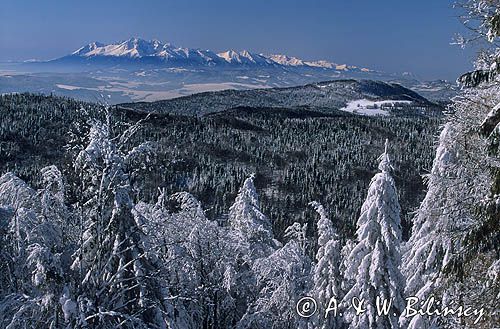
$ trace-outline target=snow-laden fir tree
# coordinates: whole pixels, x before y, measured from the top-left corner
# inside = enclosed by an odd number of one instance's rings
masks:
[[[28,246],[32,240],[32,236],[31,232],[36,228],[42,208],[40,201],[36,194],[36,191],[21,179],[10,172],[0,176],[0,205],[6,208],[7,212],[11,213],[7,224],[10,244],[12,248],[11,256],[14,263],[18,265],[24,264],[26,257],[26,251]],[[11,277],[11,282],[17,287],[21,286],[25,272],[21,266],[16,266],[9,274]]]
[[[260,211],[259,198],[254,183],[255,174],[251,174],[244,182],[237,195],[234,204],[230,207],[229,216],[229,230],[226,243],[231,250],[233,255],[232,260],[226,264],[225,278],[226,288],[234,300],[235,306],[235,318],[239,319],[246,313],[257,297],[259,290],[255,288],[257,277],[253,267],[255,262],[259,259],[268,257],[279,247],[279,243],[274,239],[271,221]]]
[[[285,238],[290,239],[287,243],[267,257],[260,258],[253,262],[252,269],[255,276],[255,287],[257,294],[255,301],[249,304],[247,311],[238,323],[237,329],[250,329],[273,328],[278,329],[307,328],[307,323],[305,319],[298,316],[296,309],[296,303],[301,297],[305,296],[310,288],[311,261],[306,253],[307,239],[305,235],[307,224],[294,223],[286,229]]]
[[[412,235],[405,246],[406,251],[403,257],[402,272],[406,280],[405,295],[419,298],[420,301],[424,301],[434,294],[438,285],[438,277],[440,272],[450,259],[453,250],[457,248],[453,241],[453,229],[459,227],[459,221],[464,218],[463,210],[454,198],[457,190],[456,179],[457,148],[455,144],[457,132],[449,122],[444,127],[440,135],[438,148],[431,172],[427,177],[428,191],[415,216]],[[401,324],[406,327],[414,329],[421,328],[432,328],[437,325],[438,317],[419,316],[407,317],[403,314],[401,318]]]
[[[200,202],[187,193],[178,193],[171,196],[175,201],[181,204],[184,213],[197,219],[191,229],[187,238],[186,248],[193,264],[193,270],[185,275],[190,275],[190,290],[185,291],[186,299],[191,301],[188,311],[194,308],[197,312],[189,313],[198,317],[194,319],[195,328],[219,327],[217,326],[231,327],[235,322],[234,317],[236,313],[234,300],[223,284],[225,277],[226,265],[234,261],[231,245],[227,244],[223,237],[228,235],[227,228],[220,228],[216,221],[212,221],[206,218]]]
[[[259,198],[254,183],[255,174],[251,174],[244,182],[233,204],[230,208],[229,215],[229,223],[231,228],[235,233],[237,237],[247,250],[248,254],[246,256],[251,259],[255,259],[267,256],[274,251],[277,243],[273,236],[271,221],[260,211]]]
[[[62,224],[57,218],[65,218],[68,212],[45,201],[63,196],[50,189],[49,179],[45,176],[48,170],[61,174],[56,167],[41,169],[44,177],[45,188],[38,194],[23,181],[11,173],[7,173],[0,178],[0,205],[5,207],[2,218],[2,226],[5,234],[2,238],[2,252],[9,252],[10,256],[0,258],[8,262],[1,265],[7,269],[2,275],[8,275],[8,280],[1,279],[3,293],[12,293],[1,297],[0,302],[0,327],[14,328],[43,326],[48,327],[58,327],[61,312],[58,297],[62,289],[62,285],[68,277],[64,275],[65,270],[61,260],[64,251]]]
[[[350,289],[354,284],[354,278],[352,278],[348,279],[345,275],[346,271],[349,266],[349,256],[352,251],[356,245],[356,242],[351,239],[348,239],[345,244],[342,248],[341,253],[341,260],[340,271],[342,274],[341,290],[343,294],[344,293]]]
[[[341,264],[341,247],[339,237],[330,219],[329,219],[323,206],[317,202],[311,202],[310,205],[314,208],[319,215],[319,219],[317,223],[318,241],[318,250],[316,254],[316,263],[313,270],[312,282],[313,286],[310,294],[318,303],[318,311],[308,324],[311,329],[330,329],[341,328],[340,315],[332,312],[325,318],[327,308],[330,302],[335,302],[339,303],[342,298],[341,286],[342,278],[340,270]]]
[[[14,263],[12,257],[14,249],[9,236],[9,224],[13,215],[13,213],[11,209],[2,206],[0,209],[0,275],[0,299],[3,299],[4,296],[10,293],[15,291],[16,287],[14,281],[12,278]]]
[[[367,198],[362,206],[360,217],[357,222],[356,243],[348,258],[348,267],[345,274],[347,279],[354,283],[344,297],[344,303],[351,304],[352,298],[358,298],[364,301],[365,312],[360,315],[355,315],[353,308],[349,308],[344,317],[350,328],[399,328],[398,317],[404,308],[403,293],[404,281],[399,268],[401,261],[400,251],[401,235],[400,210],[397,192],[394,181],[390,174],[392,167],[388,152],[388,142],[386,141],[385,150],[381,157],[379,166],[380,172],[373,177],[369,186]],[[377,296],[381,307],[384,301],[391,304],[387,315],[378,316],[377,307]]]
[[[498,271],[500,236],[500,102],[500,0],[467,0],[464,7],[465,11],[464,24],[468,25],[472,34],[470,39],[481,42],[482,50],[475,62],[476,71],[463,75],[459,81],[466,85],[475,87],[464,91],[453,101],[452,108],[454,113],[450,121],[459,133],[455,142],[459,148],[459,158],[462,169],[456,182],[460,187],[454,201],[460,200],[460,208],[465,208],[470,219],[467,228],[453,231],[454,238],[461,245],[450,261],[450,265],[443,271],[446,277],[442,285],[444,304],[458,300],[467,302],[472,305],[483,305],[485,312],[483,319],[477,324],[468,319],[456,318],[446,323],[449,327],[458,328],[478,327],[489,328],[500,327],[500,310],[498,306],[498,296],[500,296],[500,278]]]
[[[195,288],[197,286],[195,260],[189,253],[185,244],[189,244],[189,234],[197,224],[203,214],[198,201],[192,196],[187,194],[180,197],[180,202],[172,202],[172,198],[177,200],[176,196],[168,197],[162,188],[156,204],[149,204],[141,201],[134,208],[134,212],[145,219],[145,231],[148,235],[151,246],[151,252],[155,253],[162,265],[156,274],[156,278],[164,282],[168,282],[172,309],[170,322],[173,327],[196,328],[196,320],[200,313],[198,308],[190,308],[190,303],[201,306],[201,302],[197,300]]]
[[[463,11],[461,16],[471,35],[459,39],[463,44],[479,40],[484,48],[475,62],[475,71],[464,74],[458,81],[466,87],[452,101],[446,125],[441,133],[432,171],[428,177],[428,190],[414,221],[412,236],[406,247],[403,270],[407,280],[406,293],[424,300],[433,294],[444,306],[472,305],[484,308],[484,316],[480,323],[473,323],[474,319],[459,317],[423,317],[401,318],[402,326],[412,328],[494,328],[500,325],[498,313],[498,297],[500,293],[498,272],[499,210],[500,163],[498,158],[500,110],[499,84],[500,56],[498,41],[500,34],[500,2],[496,0],[466,0],[459,3]]]
[[[113,137],[109,114],[107,123],[93,122],[88,138],[88,144],[79,154],[76,160],[76,170],[81,174],[83,202],[81,208],[85,222],[81,245],[75,254],[75,259],[72,265],[73,270],[78,273],[81,282],[77,282],[75,292],[79,313],[72,320],[72,325],[79,327],[92,326],[102,328],[126,327],[141,328],[168,328],[170,309],[166,298],[168,293],[163,285],[155,278],[159,265],[155,254],[151,253],[148,238],[144,232],[144,218],[133,211],[134,205],[130,197],[131,192],[126,163],[133,154],[123,151],[129,130],[121,135]]]
[[[495,288],[498,284],[488,279],[489,267],[494,265],[496,258],[494,250],[498,240],[497,193],[493,191],[498,187],[494,180],[499,164],[495,151],[498,147],[498,128],[491,129],[488,138],[482,135],[483,124],[493,117],[491,112],[500,101],[498,86],[490,85],[476,89],[464,90],[461,95],[455,98],[452,106],[453,114],[447,117],[448,121],[441,132],[432,171],[427,177],[427,193],[415,216],[411,236],[405,247],[402,270],[406,280],[405,296],[414,296],[423,302],[433,297],[445,306],[457,307],[457,303],[484,307],[486,314],[495,314],[495,303],[499,290]],[[417,315],[409,318],[403,315],[400,321],[402,326],[410,328],[467,328],[472,324],[470,319],[447,317],[430,317]],[[493,322],[486,322],[485,327],[494,327]],[[493,153],[488,154],[490,148]]]

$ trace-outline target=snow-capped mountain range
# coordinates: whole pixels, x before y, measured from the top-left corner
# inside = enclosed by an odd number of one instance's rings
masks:
[[[151,63],[152,60],[166,64],[176,64],[181,63],[195,65],[204,65],[208,66],[219,65],[274,66],[299,67],[331,69],[342,70],[354,70],[358,69],[367,72],[372,71],[366,68],[359,68],[342,64],[338,64],[323,60],[315,61],[308,61],[294,57],[280,54],[267,55],[254,53],[247,50],[238,51],[232,50],[216,53],[215,51],[177,47],[169,43],[164,43],[158,40],[146,40],[139,38],[131,38],[131,39],[109,44],[105,44],[98,42],[93,42],[78,49],[71,54],[60,59],[71,59],[84,58],[88,60],[109,59],[113,58],[120,59],[129,59],[137,61],[143,61]]]
[[[324,60],[312,61],[281,54],[267,55],[244,50],[240,51],[230,50],[219,52],[207,50],[178,47],[158,40],[146,40],[138,38],[133,38],[126,40],[108,44],[92,42],[67,55],[48,61],[32,61],[17,63],[0,63],[0,93],[23,92],[31,92],[62,95],[90,101],[96,101],[114,104],[135,101],[153,101],[190,95],[201,92],[234,89],[253,89],[291,87],[326,81],[345,79],[363,79],[395,82],[412,89],[430,99],[448,99],[454,92],[447,81],[421,81],[410,74],[396,74],[345,64],[340,64]]]

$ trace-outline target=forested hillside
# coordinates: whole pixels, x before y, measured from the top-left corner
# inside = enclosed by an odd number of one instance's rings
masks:
[[[283,88],[272,88],[248,90],[226,90],[215,92],[207,92],[166,100],[151,102],[141,102],[120,104],[120,107],[138,109],[143,111],[150,112],[200,116],[205,114],[224,111],[237,107],[268,107],[281,108],[300,107],[328,113],[335,113],[352,101],[367,99],[373,101],[389,100],[402,102],[395,106],[388,108],[389,113],[398,116],[419,115],[430,116],[441,115],[443,108],[439,105],[431,102],[417,93],[396,83],[368,80],[337,80],[309,84],[302,86]]]
[[[137,168],[137,179],[134,183],[134,200],[154,200],[158,195],[158,188],[164,188],[167,194],[186,190],[201,200],[208,217],[223,222],[241,182],[252,172],[256,173],[256,186],[261,191],[262,209],[272,220],[277,237],[281,237],[286,227],[295,221],[304,222],[309,214],[307,204],[313,200],[321,200],[341,231],[349,236],[353,230],[368,183],[376,168],[376,158],[382,149],[384,140],[388,138],[394,155],[395,177],[399,186],[406,236],[409,228],[407,218],[423,197],[424,188],[421,176],[429,170],[433,154],[433,144],[441,119],[422,117],[360,117],[341,112],[330,114],[302,109],[239,108],[199,118],[161,114],[146,115],[140,112],[120,109],[112,112],[114,120],[130,124],[142,119],[141,126],[128,143],[151,142],[151,163],[145,168]],[[85,121],[92,117],[103,119],[101,107],[62,98],[23,94],[1,96],[0,105],[3,116],[0,134],[0,167],[3,172],[12,171],[28,182],[39,185],[39,169],[52,163],[60,167],[70,181],[74,178],[73,166],[74,154],[71,147],[75,137],[87,129]],[[76,198],[80,191],[69,188],[68,192]],[[310,222],[309,235],[313,234],[313,226]]]

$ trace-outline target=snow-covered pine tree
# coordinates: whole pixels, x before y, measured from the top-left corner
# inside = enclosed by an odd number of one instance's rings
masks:
[[[486,46],[475,62],[476,70],[465,74],[459,79],[460,83],[471,88],[464,88],[459,95],[453,99],[446,125],[441,133],[432,171],[428,177],[428,191],[414,221],[412,236],[406,247],[403,270],[407,280],[406,293],[424,299],[433,294],[444,305],[476,305],[484,308],[485,315],[480,323],[472,324],[474,320],[461,318],[433,318],[416,316],[410,319],[401,318],[402,325],[411,328],[490,328],[500,326],[498,312],[499,276],[491,273],[498,273],[499,210],[498,203],[500,168],[498,157],[500,110],[499,84],[500,54],[497,41],[500,35],[499,0],[464,0],[460,5],[464,10],[462,16],[465,25],[470,27],[471,36],[461,39],[465,44],[474,40],[489,41],[481,44]]]
[[[310,204],[316,211],[319,215],[319,219],[317,223],[318,239],[318,250],[316,254],[316,264],[314,267],[312,281],[313,287],[310,294],[318,303],[319,310],[309,322],[310,329],[331,329],[340,328],[340,315],[335,316],[332,311],[325,319],[326,310],[332,298],[339,302],[342,298],[341,286],[342,278],[340,270],[341,264],[341,247],[339,238],[331,221],[328,217],[324,208],[319,202],[311,202]]]
[[[440,272],[450,259],[451,253],[459,247],[453,241],[453,229],[459,226],[458,221],[464,218],[463,210],[453,201],[456,194],[456,169],[458,153],[455,145],[457,132],[449,122],[444,127],[440,135],[439,142],[431,173],[426,176],[428,188],[427,193],[414,219],[413,230],[410,240],[406,243],[403,258],[402,272],[406,280],[405,295],[417,297],[422,301],[436,293],[436,288],[439,284],[437,280]],[[401,325],[412,329],[423,328],[432,328],[437,325],[438,317],[416,316],[407,319],[404,313],[401,318]]]
[[[0,301],[0,327],[32,327],[36,326],[57,327],[59,322],[60,310],[58,297],[65,279],[61,256],[64,251],[61,224],[57,217],[66,215],[43,202],[43,196],[49,197],[47,180],[44,179],[46,193],[42,193],[42,201],[38,197],[36,192],[23,181],[10,172],[0,178],[0,204],[7,207],[7,223],[2,223],[9,228],[3,240],[3,248],[10,251],[8,266],[9,283],[14,286],[4,292],[11,290],[12,294]],[[45,167],[42,172],[45,178]]]
[[[381,172],[376,174],[371,181],[366,199],[362,206],[361,213],[357,223],[357,238],[356,245],[351,252],[348,259],[348,267],[345,276],[354,283],[344,297],[344,303],[350,304],[354,296],[364,301],[365,313],[356,316],[352,307],[348,309],[345,315],[345,319],[350,328],[399,328],[398,317],[404,309],[403,293],[404,281],[399,268],[401,261],[400,251],[401,235],[400,210],[397,192],[394,181],[390,174],[392,167],[388,152],[388,141],[386,141],[385,150],[380,159],[379,168]],[[381,306],[384,301],[391,302],[388,315],[377,316],[377,296]]]
[[[226,263],[225,277],[226,289],[234,301],[235,319],[239,320],[244,314],[248,312],[249,305],[253,304],[257,297],[259,290],[255,288],[257,278],[253,268],[254,264],[258,259],[265,258],[272,254],[280,246],[279,242],[274,239],[273,234],[271,221],[260,211],[259,198],[254,183],[255,174],[251,174],[244,182],[233,204],[230,208],[228,219],[229,223],[229,231],[227,235],[226,248],[232,252],[233,255],[232,260]]]
[[[90,131],[88,144],[79,154],[76,160],[76,169],[81,175],[83,201],[81,211],[87,220],[82,238],[82,244],[75,254],[75,259],[71,268],[81,275],[76,290],[79,313],[73,319],[72,325],[79,327],[91,326],[103,328],[113,328],[117,326],[139,328],[167,328],[169,324],[169,308],[166,302],[167,291],[154,276],[159,267],[155,254],[151,253],[148,238],[144,233],[144,218],[132,210],[134,206],[130,196],[131,191],[125,163],[128,154],[122,151],[124,145],[116,145],[115,141],[127,140],[126,136],[133,128],[116,137],[112,136],[109,112],[107,123],[94,121]]]
[[[277,246],[277,242],[274,240],[271,221],[260,211],[259,198],[254,183],[255,174],[251,174],[244,182],[233,204],[230,208],[229,215],[229,221],[230,227],[235,233],[237,237],[247,250],[247,257],[252,260],[267,256],[273,252]]]
[[[301,328],[307,328],[307,322],[296,313],[296,304],[299,299],[307,294],[310,288],[311,262],[304,247],[308,244],[304,234],[308,224],[294,223],[286,229],[286,236],[290,241],[267,257],[259,258],[253,262],[252,270],[255,275],[255,286],[257,293],[255,301],[250,304],[246,312],[238,323],[237,329],[250,329],[273,328],[278,329]]]

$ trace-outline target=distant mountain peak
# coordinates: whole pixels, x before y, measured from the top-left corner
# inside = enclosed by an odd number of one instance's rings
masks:
[[[279,64],[287,66],[299,66],[306,65],[304,61],[298,58],[285,55],[281,54],[271,54],[273,55],[268,56],[268,58]]]
[[[230,63],[234,61],[239,61],[240,59],[239,53],[234,50],[230,49],[232,50],[228,50],[225,52],[218,53],[217,55],[225,60]]]
[[[105,46],[105,44],[98,42],[92,42],[78,49],[72,53],[73,55],[82,56],[85,54],[95,50],[96,49]]]
[[[346,70],[349,68],[357,68],[354,66],[340,65],[326,60],[310,61],[303,60],[296,57],[291,57],[286,55],[280,54],[274,54],[267,57],[275,62],[285,66],[306,66],[310,67],[331,69],[342,70]]]
[[[106,44],[99,42],[93,42],[73,52],[72,55],[83,57],[108,56],[117,57],[141,58],[148,56],[161,56],[160,52],[173,46],[167,43],[163,43],[156,39],[148,40],[136,37],[131,38],[114,43]]]
[[[247,50],[237,51],[232,49],[227,51],[216,54],[222,59],[228,63],[232,64],[253,65],[275,65],[275,62],[269,58],[261,54],[252,53]]]

